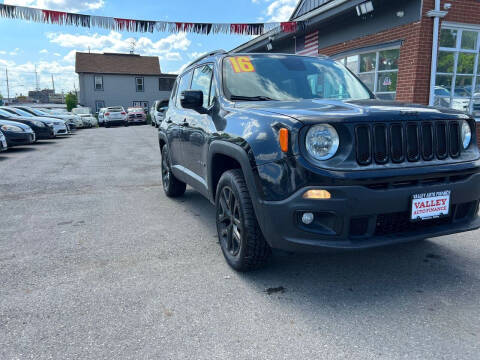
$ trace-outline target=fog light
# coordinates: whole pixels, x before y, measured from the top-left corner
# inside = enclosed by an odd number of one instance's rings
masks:
[[[314,217],[313,213],[307,212],[309,213],[304,213],[302,216],[302,222],[307,225],[308,225],[312,223],[314,219]]]
[[[303,198],[306,199],[331,199],[331,193],[326,190],[308,190],[303,194]]]

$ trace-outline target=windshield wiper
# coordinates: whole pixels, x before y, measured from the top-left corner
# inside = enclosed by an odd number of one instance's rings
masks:
[[[277,101],[277,100],[270,98],[266,96],[245,96],[233,95],[229,98],[232,100],[254,101]]]

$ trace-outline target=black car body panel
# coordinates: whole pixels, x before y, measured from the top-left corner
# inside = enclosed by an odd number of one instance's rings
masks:
[[[38,120],[34,120],[26,118],[20,117],[8,118],[4,116],[0,115],[0,120],[7,120],[16,122],[21,123],[27,125],[34,131],[36,140],[42,140],[54,138],[54,132],[52,128],[45,123]],[[44,126],[37,126],[33,121],[41,122]]]
[[[35,134],[31,131],[30,127],[24,124],[12,121],[0,120],[0,127],[3,125],[10,125],[15,126],[21,128],[24,132],[17,132],[1,129],[4,134],[9,148],[14,146],[27,145],[32,144],[35,140]]]
[[[336,101],[328,100],[272,101],[230,101],[223,93],[221,64],[225,55],[212,55],[190,66],[177,79],[168,110],[159,129],[159,147],[168,144],[173,174],[199,191],[214,204],[218,181],[222,172],[234,168],[242,169],[261,230],[271,247],[292,250],[311,250],[324,247],[348,249],[364,248],[455,233],[479,228],[478,207],[480,196],[480,156],[477,143],[475,121],[465,114],[454,110],[379,100]],[[206,64],[212,64],[217,96],[211,108],[196,111],[181,108],[176,101],[179,81],[191,70]],[[448,218],[414,223],[407,217],[413,194],[451,190],[451,212]],[[331,159],[320,162],[311,158],[305,148],[305,134],[311,125],[326,123],[334,127],[342,140],[337,154]],[[453,149],[459,124],[464,120],[469,123],[473,136],[469,148],[460,152],[443,152],[436,134],[445,131],[445,141],[451,141],[446,149]],[[394,148],[395,140],[385,144],[387,154],[384,160],[376,151],[377,141],[373,136],[379,129],[393,139],[397,133],[401,136],[400,150]],[[333,195],[330,200],[307,200],[302,197],[308,189],[325,189]],[[359,158],[359,129],[364,129],[368,135],[369,161]],[[289,134],[289,149],[283,153],[279,141],[279,129],[287,129]],[[316,220],[307,227],[299,218],[305,212],[313,212]],[[412,128],[417,132],[417,154],[412,151],[412,139],[405,139]],[[430,134],[433,139],[429,150],[419,139]]]

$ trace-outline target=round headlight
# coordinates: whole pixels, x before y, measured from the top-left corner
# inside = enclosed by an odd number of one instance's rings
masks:
[[[337,132],[333,126],[326,124],[320,124],[311,127],[308,131],[306,135],[306,148],[308,152],[314,159],[319,160],[327,160],[333,157],[336,153],[338,149],[339,145],[339,137]]]
[[[470,144],[472,138],[472,134],[470,126],[466,120],[464,120],[462,121],[461,130],[461,136],[463,147],[463,149],[467,149]]]
[[[23,132],[22,128],[16,126],[10,125],[3,125],[2,124],[1,129],[5,131],[19,132]]]

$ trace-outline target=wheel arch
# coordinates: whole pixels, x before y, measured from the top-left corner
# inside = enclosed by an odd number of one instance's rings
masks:
[[[160,152],[162,152],[163,147],[166,143],[167,145],[167,138],[165,134],[163,132],[159,131],[158,133],[159,143]]]
[[[211,143],[209,148],[207,164],[208,173],[207,174],[207,181],[211,203],[215,203],[216,193],[217,186],[221,176],[224,172],[232,169],[241,169],[246,182],[254,208],[255,212],[260,223],[261,210],[260,205],[261,192],[255,176],[255,166],[251,162],[246,151],[241,146],[224,141],[216,140]]]

